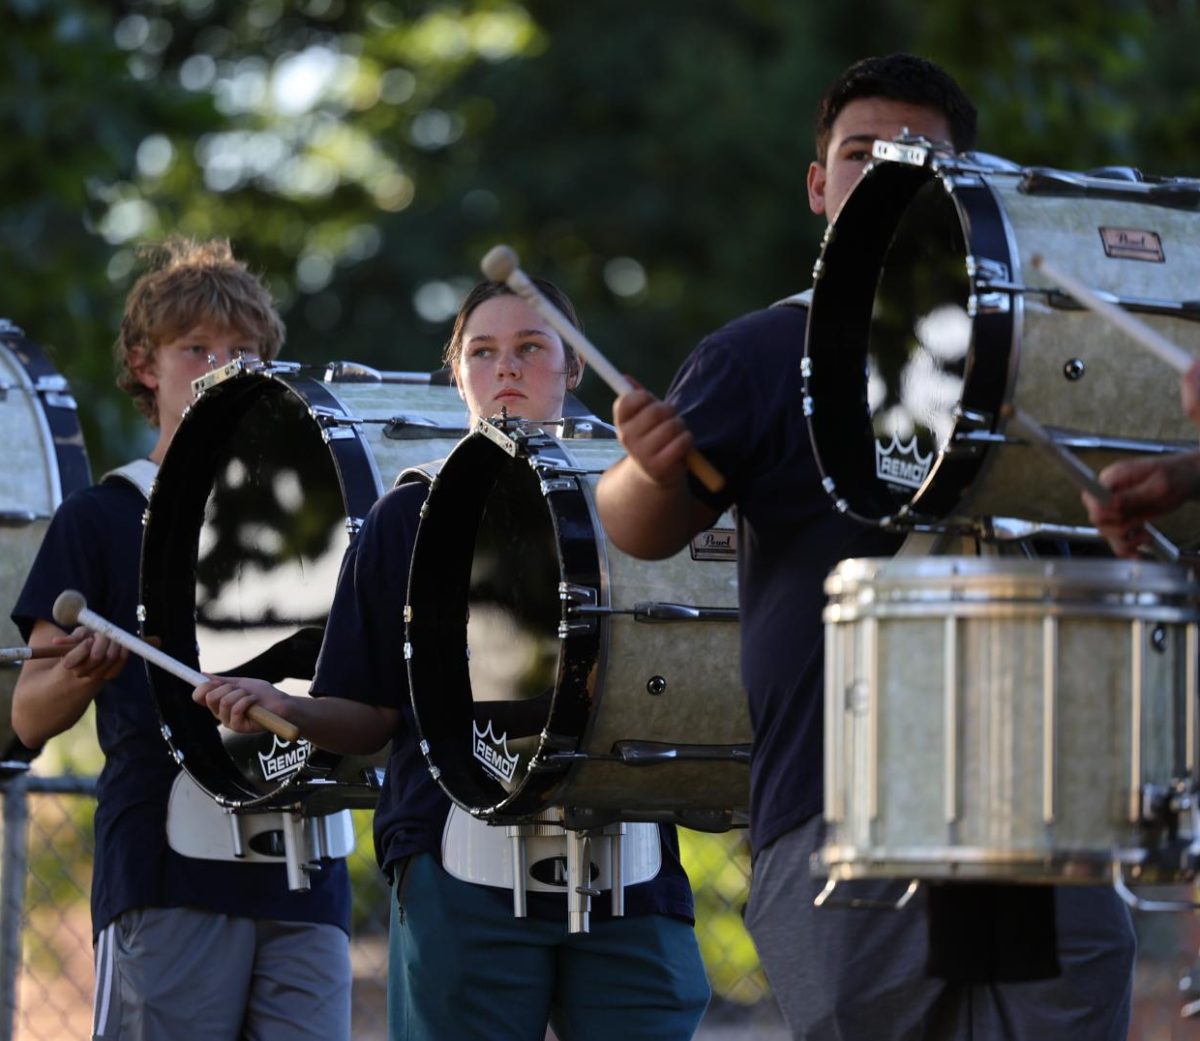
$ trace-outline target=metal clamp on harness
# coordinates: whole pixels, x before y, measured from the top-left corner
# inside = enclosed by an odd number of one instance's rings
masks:
[[[611,889],[613,916],[624,915],[623,887],[652,880],[661,869],[661,851],[657,825],[641,823],[614,823],[598,829],[578,830],[564,828],[562,810],[550,809],[529,823],[492,826],[453,806],[447,819],[442,842],[442,861],[445,871],[462,881],[512,890],[514,917],[526,917],[528,892],[566,894],[569,933],[588,932],[591,898]]]

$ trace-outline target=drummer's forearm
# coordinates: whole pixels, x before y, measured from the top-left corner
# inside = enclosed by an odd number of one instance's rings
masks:
[[[700,502],[690,491],[686,480],[670,485],[660,485],[649,479],[629,458],[618,462],[602,476],[596,491],[597,506],[606,534],[621,551],[645,559],[664,559],[684,548],[695,534],[712,525],[719,515],[718,511]]]
[[[22,664],[13,695],[12,722],[14,731],[23,743],[30,748],[38,748],[51,738],[70,729],[83,715],[103,685],[104,679],[83,679],[63,667],[61,658],[29,660]],[[52,623],[38,621],[30,637],[31,646],[48,645],[54,637],[61,637],[66,634]]]
[[[382,749],[392,737],[399,722],[399,712],[393,709],[335,697],[320,697],[316,698],[294,697],[289,700],[286,711],[279,713],[300,728],[301,736],[321,748],[338,754],[369,755]]]

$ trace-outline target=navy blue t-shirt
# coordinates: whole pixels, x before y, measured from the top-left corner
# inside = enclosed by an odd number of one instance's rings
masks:
[[[146,907],[187,907],[242,917],[333,924],[349,931],[349,886],[345,860],[323,860],[307,891],[289,891],[283,864],[250,864],[183,857],[169,848],[166,836],[166,813],[171,786],[179,772],[162,734],[143,662],[132,654],[119,676],[105,685],[95,699],[97,735],[105,760],[98,782],[91,906],[94,935],[125,910]],[[82,591],[90,608],[126,631],[135,631],[143,511],[147,503],[140,491],[123,479],[111,479],[70,495],[57,510],[11,617],[27,639],[37,619],[52,620],[53,601],[66,588]]]
[[[808,311],[800,306],[778,306],[739,318],[703,340],[678,373],[667,395],[693,434],[697,447],[729,481],[721,496],[714,498],[693,482],[696,496],[716,507],[737,509],[742,678],[748,694],[753,734],[750,829],[754,852],[823,810],[823,580],[838,562],[849,557],[891,556],[899,546],[899,538],[864,526],[837,512],[823,487],[802,408],[801,368]]]
[[[376,851],[380,867],[388,874],[399,859],[417,853],[430,853],[440,860],[442,835],[451,801],[433,779],[415,740],[416,726],[408,689],[403,616],[410,562],[426,488],[414,482],[388,492],[372,508],[344,559],[311,693],[399,709],[400,715],[374,820]],[[625,889],[626,914],[662,913],[692,921],[692,891],[679,861],[675,828],[659,826],[663,866],[655,879]],[[565,898],[555,894],[529,893],[528,913],[540,918],[565,918]],[[610,914],[610,898],[607,892],[592,901],[592,913],[600,918]],[[497,898],[512,904],[509,891],[494,889]]]

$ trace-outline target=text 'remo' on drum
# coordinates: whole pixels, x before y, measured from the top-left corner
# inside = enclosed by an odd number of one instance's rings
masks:
[[[750,725],[738,668],[737,575],[733,526],[728,517],[669,560],[637,561],[607,542],[596,514],[593,489],[601,473],[624,453],[614,437],[557,437],[540,426],[480,421],[433,476],[412,556],[407,619],[410,689],[423,750],[437,780],[454,801],[477,817],[496,824],[532,819],[552,807],[562,807],[567,827],[584,828],[619,821],[664,821],[715,832],[745,823],[748,808]]]
[[[169,653],[207,674],[262,677],[292,694],[307,694],[344,553],[370,507],[403,468],[445,455],[465,432],[465,408],[453,387],[432,383],[429,374],[383,373],[350,363],[332,363],[321,376],[290,362],[249,366],[237,361],[196,382],[205,385],[177,430],[156,480],[147,510],[142,555],[143,630],[160,637]],[[186,682],[151,667],[151,686],[170,748],[192,779],[221,805],[243,811],[299,806],[309,815],[374,804],[386,751],[375,757],[337,756],[315,748],[308,741],[284,742],[271,734],[237,735],[218,727],[209,710],[193,703]]]
[[[982,518],[1020,518],[1031,533],[1084,534],[1087,522],[1078,493],[1050,460],[1004,426],[1009,405],[1041,423],[1056,441],[1095,471],[1118,458],[1194,448],[1196,433],[1179,406],[1176,374],[1032,268],[1032,258],[1041,253],[1193,354],[1200,354],[1200,181],[1142,179],[1136,171],[1116,170],[1089,175],[1019,167],[990,156],[941,153],[924,142],[900,140],[875,143],[876,157],[829,229],[816,267],[806,347],[804,409],[826,489],[840,509],[868,523],[905,528],[970,529]],[[1160,519],[1163,533],[1183,545],[1200,531],[1200,509],[1190,505]]]

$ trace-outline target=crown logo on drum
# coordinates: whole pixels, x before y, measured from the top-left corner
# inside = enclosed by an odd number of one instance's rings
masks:
[[[305,764],[312,747],[309,741],[303,740],[295,742],[282,741],[273,734],[271,748],[266,752],[256,753],[264,780],[270,781],[285,777],[300,770]]]
[[[482,732],[476,723],[472,721],[473,738],[472,747],[474,757],[481,763],[488,772],[503,782],[512,782],[518,759],[517,754],[510,754],[507,747],[507,732],[497,737],[494,733],[490,719]]]
[[[933,459],[933,450],[924,456],[918,451],[916,434],[906,442],[901,443],[894,432],[890,441],[886,446],[880,440],[875,441],[876,476],[883,481],[916,489],[922,485],[930,469]]]

